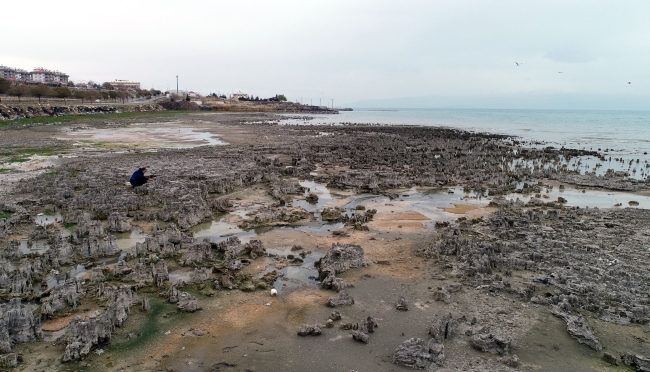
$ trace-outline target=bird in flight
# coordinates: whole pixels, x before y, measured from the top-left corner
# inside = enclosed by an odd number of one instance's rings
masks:
[[[628,82],[628,84],[631,84],[631,82]]]
[[[515,62],[516,65],[519,66],[523,63],[521,63]]]
[[[564,72],[559,72],[560,74]]]

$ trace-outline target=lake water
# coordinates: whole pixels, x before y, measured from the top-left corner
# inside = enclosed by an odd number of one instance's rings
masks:
[[[358,109],[354,111],[342,111],[337,115],[304,115],[313,119],[307,121],[295,119],[282,121],[288,124],[319,124],[334,125],[350,123],[367,124],[414,125],[450,127],[476,132],[483,132],[513,136],[526,141],[544,142],[544,146],[564,147],[591,150],[599,150],[612,159],[602,166],[601,171],[609,169],[630,171],[634,168],[645,168],[650,158],[650,111],[560,110],[508,110],[486,109],[401,109],[371,110]],[[588,162],[582,166],[586,169],[592,167],[594,162]],[[637,174],[633,178],[646,178]],[[296,118],[296,113],[287,115]],[[630,167],[629,160],[635,161]],[[625,160],[616,162],[616,158]]]

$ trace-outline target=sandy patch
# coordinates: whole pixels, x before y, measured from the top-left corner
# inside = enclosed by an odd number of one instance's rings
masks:
[[[457,214],[465,214],[471,211],[481,208],[481,206],[465,204],[453,204],[453,207],[440,208],[447,212]]]
[[[381,221],[407,221],[405,220],[417,221],[430,220],[429,218],[419,212],[415,211],[407,210],[397,210],[399,211],[384,213],[378,213],[375,217],[376,220]]]
[[[68,326],[71,320],[78,316],[80,316],[85,319],[88,319],[95,311],[99,309],[97,306],[89,310],[72,314],[49,320],[43,322],[41,327],[43,331],[58,331]]]

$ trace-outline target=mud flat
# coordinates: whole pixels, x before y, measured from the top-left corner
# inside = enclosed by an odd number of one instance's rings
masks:
[[[648,183],[616,172],[585,173],[567,166],[584,156],[599,157],[597,152],[569,149],[527,148],[510,137],[428,127],[282,125],[289,119],[271,114],[198,113],[177,117],[113,118],[0,130],[0,250],[0,352],[0,364],[30,371],[235,371],[424,370],[511,371],[522,370],[573,371],[648,370],[650,361],[650,251]],[[125,184],[133,170],[145,164],[157,176],[154,181],[134,189]]]

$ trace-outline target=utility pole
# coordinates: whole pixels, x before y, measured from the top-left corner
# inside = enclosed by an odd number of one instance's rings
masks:
[[[332,103],[332,110],[333,108],[333,98],[331,99]]]
[[[319,106],[322,106],[322,98],[319,98]]]
[[[178,74],[176,77],[177,82],[177,86],[176,93],[178,94],[179,93],[178,82]]]

